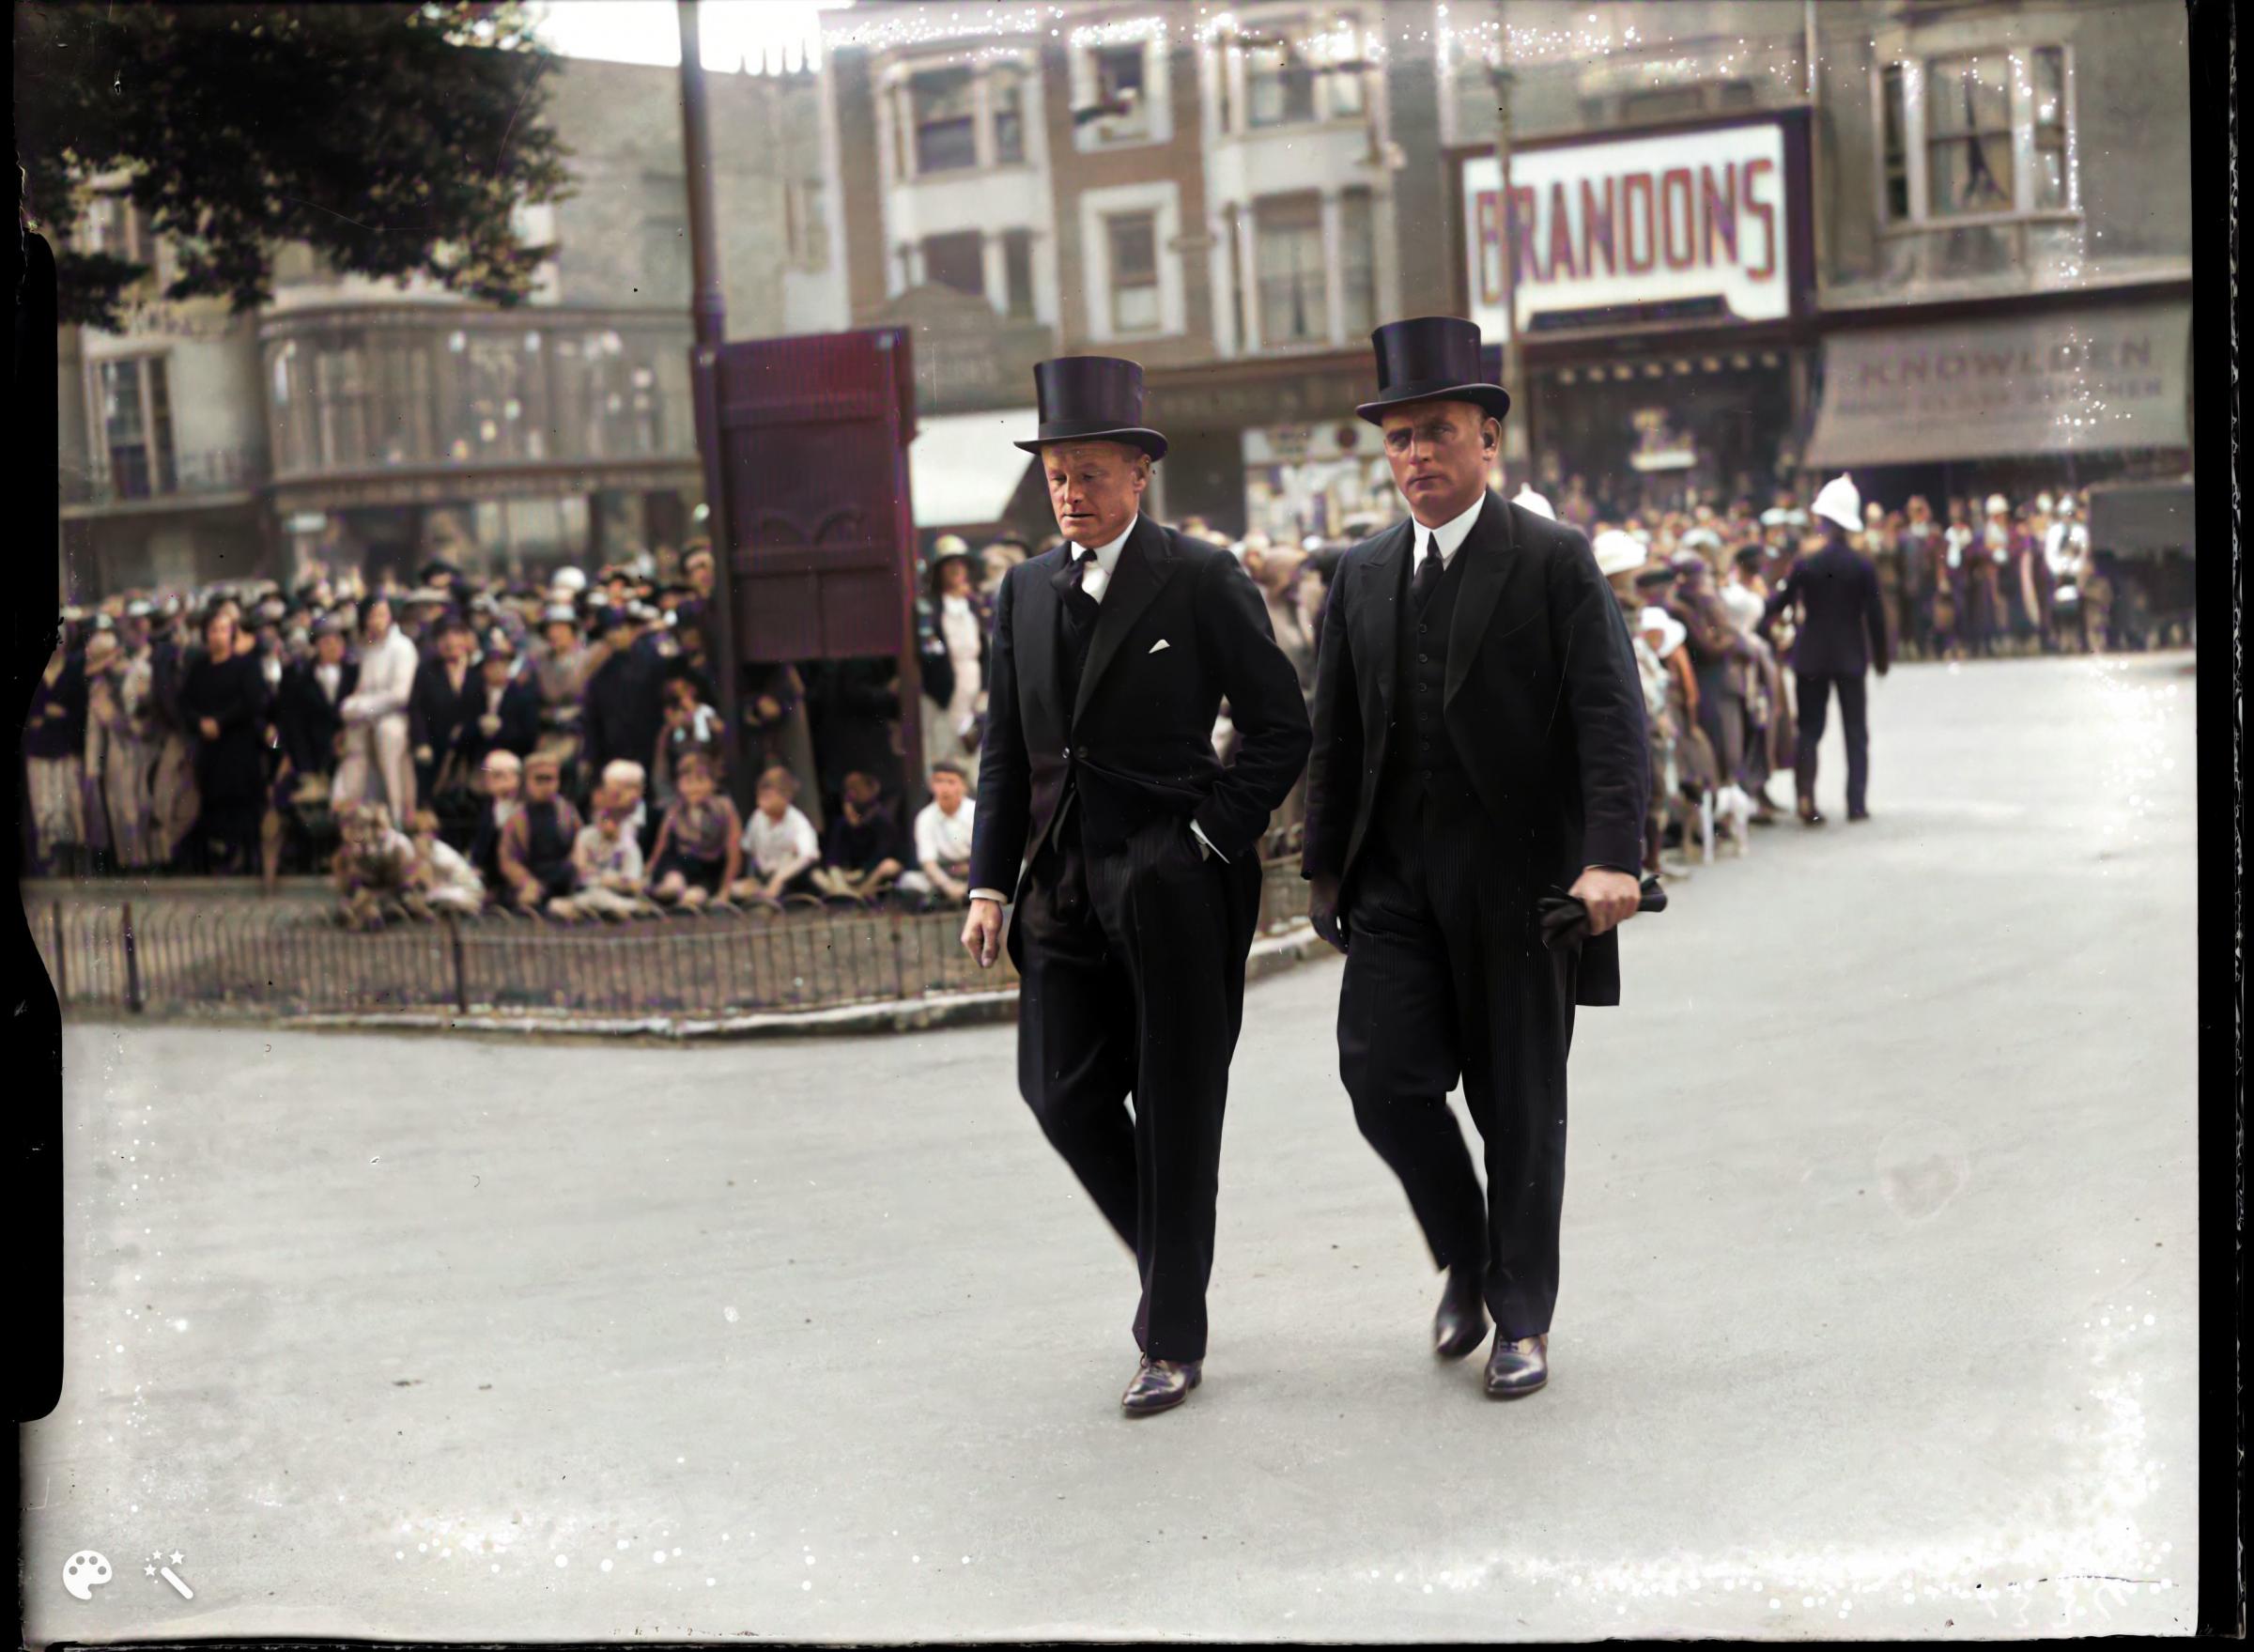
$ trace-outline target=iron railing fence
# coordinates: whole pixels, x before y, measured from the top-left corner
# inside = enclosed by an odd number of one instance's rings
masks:
[[[394,920],[378,931],[350,932],[325,906],[301,901],[185,900],[144,891],[134,900],[61,894],[26,907],[26,918],[63,1009],[101,1014],[183,1011],[274,1015],[421,1011],[675,1019],[829,1009],[1012,989],[1018,980],[1006,956],[990,971],[980,970],[961,949],[959,912],[818,911],[695,915],[570,924],[491,915],[469,919]],[[1274,934],[1303,919],[1306,896],[1294,861],[1273,860],[1264,865],[1259,931]]]

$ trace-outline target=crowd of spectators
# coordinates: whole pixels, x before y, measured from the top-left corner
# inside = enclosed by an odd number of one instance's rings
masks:
[[[574,920],[773,903],[962,903],[984,716],[993,594],[1011,567],[1048,545],[943,536],[930,546],[917,611],[925,806],[909,813],[898,671],[888,659],[763,667],[745,678],[738,759],[757,782],[749,819],[731,801],[703,616],[715,581],[708,546],[530,584],[487,581],[434,560],[409,588],[317,573],[289,591],[263,581],[187,594],[128,592],[66,614],[62,637],[36,689],[24,735],[34,872],[329,872],[350,922],[377,922],[385,912],[493,911]],[[1789,616],[1764,618],[1775,582],[1812,539],[1812,519],[1793,495],[1622,511],[1574,479],[1552,504],[1523,488],[1518,497],[1587,532],[1629,621],[1644,673],[1659,803],[1646,870],[1685,876],[1687,848],[1736,843],[1781,812],[1768,782],[1794,750]],[[2086,499],[2065,494],[1868,507],[1859,546],[1876,564],[1894,656],[1945,658],[2121,646],[2108,582],[2089,543]],[[1280,545],[1257,533],[1234,540],[1190,517],[1182,531],[1227,543],[1264,594],[1274,632],[1310,695],[1328,582],[1348,547],[1382,521],[1348,522],[1344,535]],[[1304,781],[1274,816],[1269,852],[1293,852],[1304,815]],[[1225,762],[1233,739],[1226,704],[1212,733]]]
[[[933,804],[903,822],[897,678],[891,662],[851,660],[748,671],[736,758],[756,780],[760,806],[745,823],[726,794],[722,730],[702,619],[714,584],[710,548],[694,544],[659,578],[654,557],[586,575],[565,566],[539,585],[488,583],[440,559],[421,567],[412,587],[316,573],[289,591],[260,580],[188,594],[126,593],[71,610],[35,691],[25,728],[28,871],[48,873],[332,875],[347,920],[486,910],[579,919],[760,902],[898,899],[922,904],[960,890],[972,808],[962,765],[938,753]]]

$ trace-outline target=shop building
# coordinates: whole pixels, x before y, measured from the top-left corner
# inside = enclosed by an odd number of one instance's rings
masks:
[[[855,324],[909,326],[919,397],[919,434],[909,452],[919,527],[928,533],[1009,523],[1039,534],[1052,528],[1037,474],[1007,442],[1034,429],[1030,368],[1044,356],[1080,352],[1127,354],[1145,365],[1149,415],[1169,433],[1150,507],[1173,519],[1201,516],[1218,532],[1329,532],[1366,496],[1366,478],[1329,435],[1372,390],[1366,334],[1399,300],[1391,185],[1401,158],[1389,141],[1384,38],[1425,22],[1417,8],[1255,1],[1223,15],[1166,5],[1075,4],[1034,36],[941,6],[861,7],[839,15],[825,36]]]
[[[1918,492],[1936,503],[2000,492],[2013,499],[2118,478],[2185,476],[2191,471],[2189,82],[2183,10],[2157,0],[2101,7],[2059,4],[1945,9],[1890,3],[1824,9],[1821,96],[1834,131],[1818,397],[1808,454],[1811,467],[1854,470],[1865,496],[1893,506]]]
[[[1536,136],[1515,147],[1508,238],[1496,159],[1490,147],[1457,155],[1466,307],[1494,351],[1515,332],[1521,358],[1512,416],[1524,422],[1539,487],[1560,489],[1576,477],[1621,510],[1698,498],[1758,497],[1792,472],[1797,431],[1803,429],[1815,334],[1806,110],[1783,109],[1667,123],[1619,134]]]
[[[221,301],[168,305],[154,297],[170,275],[166,251],[121,332],[72,330],[63,340],[64,588],[78,600],[125,587],[196,584],[254,575],[291,581],[315,565],[407,577],[434,555],[500,577],[532,578],[564,563],[595,564],[684,542],[702,496],[688,382],[690,275],[675,71],[572,58],[553,75],[548,116],[568,147],[573,195],[518,214],[525,239],[555,248],[527,302],[507,311],[467,302],[426,283],[381,283],[336,274],[300,244],[277,255],[273,300],[252,316],[229,316]],[[815,76],[744,74],[711,78],[719,218],[731,332],[743,337],[844,325],[826,204]],[[92,233],[136,248],[138,227],[111,206],[98,210]]]

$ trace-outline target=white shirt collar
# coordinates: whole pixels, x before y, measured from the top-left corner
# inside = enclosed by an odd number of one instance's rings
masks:
[[[1139,511],[1129,522],[1125,530],[1115,539],[1095,548],[1096,564],[1082,576],[1081,586],[1083,593],[1092,599],[1100,601],[1118,563],[1125,543],[1132,534],[1139,519]],[[1084,552],[1084,548],[1074,545],[1072,549],[1076,561]]]
[[[1423,556],[1431,538],[1437,535],[1443,568],[1452,564],[1453,558],[1475,524],[1486,502],[1487,491],[1483,486],[1479,497],[1465,512],[1436,528],[1429,528],[1411,517],[1414,533],[1413,548],[1418,558]]]

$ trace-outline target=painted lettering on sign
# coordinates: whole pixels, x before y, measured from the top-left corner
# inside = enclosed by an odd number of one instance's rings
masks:
[[[1521,150],[1513,157],[1507,244],[1502,193],[1493,157],[1474,157],[1463,167],[1472,315],[1490,340],[1505,331],[1505,244],[1515,249],[1516,322],[1526,329],[1541,315],[1565,311],[1595,313],[1695,299],[1719,299],[1723,315],[1745,320],[1775,319],[1790,313],[1783,129],[1772,122],[1650,137]]]

